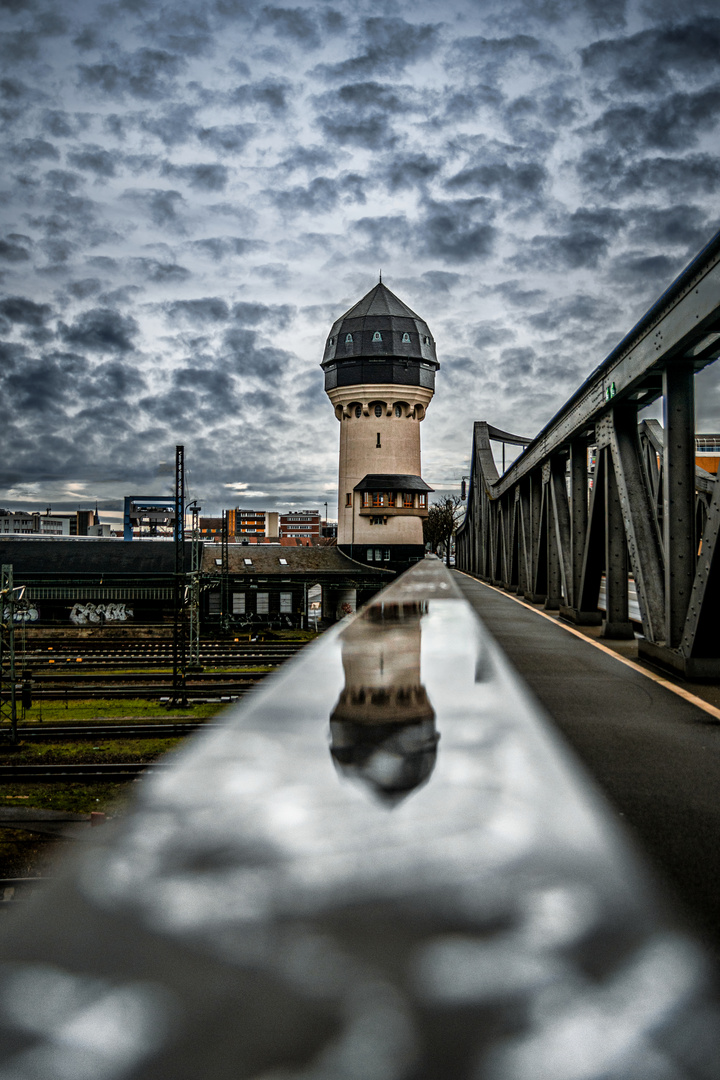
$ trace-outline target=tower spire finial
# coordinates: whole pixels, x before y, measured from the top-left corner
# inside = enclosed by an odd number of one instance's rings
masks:
[[[382,283],[382,272],[380,269],[379,274],[379,283]]]

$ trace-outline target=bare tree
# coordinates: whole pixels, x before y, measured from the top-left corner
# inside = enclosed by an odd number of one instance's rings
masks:
[[[443,545],[447,564],[450,565],[450,555],[452,538],[464,515],[465,508],[460,496],[456,495],[441,500],[432,504],[429,509],[428,516],[423,522],[423,529],[425,542],[430,544],[431,551],[437,555],[438,548]]]

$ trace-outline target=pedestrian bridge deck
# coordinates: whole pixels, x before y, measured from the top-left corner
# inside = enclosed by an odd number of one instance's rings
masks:
[[[598,784],[696,923],[699,934],[716,954],[720,951],[720,800],[720,712],[694,696],[692,683],[678,693],[673,684],[640,665],[630,666],[607,648],[598,648],[592,639],[546,615],[541,610],[457,570],[452,574],[459,588]]]

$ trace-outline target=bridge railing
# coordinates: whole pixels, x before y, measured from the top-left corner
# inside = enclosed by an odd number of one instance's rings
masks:
[[[598,601],[601,579],[605,576],[607,597],[603,633],[609,637],[630,637],[633,633],[628,611],[628,573],[634,577],[644,633],[638,647],[644,656],[690,676],[720,676],[720,644],[715,615],[720,597],[720,569],[717,552],[720,529],[720,484],[695,464],[694,376],[720,355],[720,232],[500,477],[489,444],[501,434],[484,422],[475,423],[467,513],[456,539],[457,565],[485,580],[516,591],[578,623],[601,623]],[[659,397],[663,399],[663,424],[639,419],[639,411]],[[595,468],[589,469],[589,449],[595,451]]]
[[[136,788],[135,801],[119,820],[94,832],[104,837],[9,914],[0,949],[0,1025],[4,1076],[117,1080],[274,1078],[311,1080],[404,1080],[448,1076],[493,1080],[715,1075],[719,1026],[706,963],[691,939],[668,922],[663,903],[595,789],[589,785],[440,562],[429,558],[405,574],[355,617],[329,631],[241,704],[223,713],[223,725],[195,736]]]

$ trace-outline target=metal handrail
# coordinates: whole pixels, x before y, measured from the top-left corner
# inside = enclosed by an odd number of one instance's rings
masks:
[[[633,1061],[653,1062],[656,1075],[712,1075],[718,1017],[709,997],[705,963],[688,937],[667,927],[646,874],[615,823],[438,559],[426,559],[377,596],[364,611],[324,634],[247,701],[225,712],[223,726],[191,737],[157,774],[143,780],[125,819],[100,831],[103,845],[83,854],[10,916],[0,971],[0,1025],[6,1034],[4,1068],[12,1076],[195,1077],[266,1077],[390,1080],[449,1075],[487,1079],[634,1076]]]

